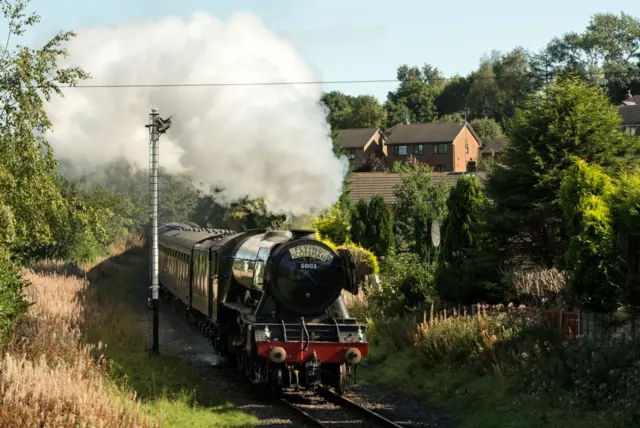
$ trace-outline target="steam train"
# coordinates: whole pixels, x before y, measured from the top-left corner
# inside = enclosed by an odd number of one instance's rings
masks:
[[[312,389],[319,385],[330,386],[341,396],[347,388],[347,378],[367,354],[366,327],[350,317],[341,296],[342,289],[356,295],[360,290],[353,257],[345,250],[335,251],[315,239],[313,231],[304,230],[282,231],[251,230],[241,233],[225,230],[196,228],[183,224],[167,224],[158,229],[160,291],[164,296],[177,301],[184,309],[189,320],[209,338],[216,353],[224,357],[227,363],[254,384],[261,384],[271,393],[278,394],[289,388]]]

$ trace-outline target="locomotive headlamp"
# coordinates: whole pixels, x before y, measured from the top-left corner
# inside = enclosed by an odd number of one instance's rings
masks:
[[[353,365],[358,364],[361,360],[362,356],[360,351],[356,348],[348,348],[345,353],[345,358],[347,363]]]
[[[281,347],[274,347],[270,352],[270,360],[275,363],[281,363],[285,361],[286,357],[286,351]]]
[[[358,327],[357,336],[357,341],[359,342],[363,342],[364,340],[364,336],[362,331],[360,327]]]

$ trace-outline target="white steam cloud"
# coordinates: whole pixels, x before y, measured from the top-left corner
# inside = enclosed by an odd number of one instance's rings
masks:
[[[321,92],[319,85],[274,85],[264,86],[118,88],[71,88],[65,90],[65,98],[53,98],[47,108],[55,129],[48,137],[58,157],[85,171],[97,171],[109,162],[122,157],[138,165],[148,165],[148,112],[151,107],[159,107],[161,118],[174,114],[172,129],[160,139],[160,165],[173,172],[188,172],[197,183],[224,189],[223,198],[228,202],[246,197],[264,198],[269,210],[297,216],[330,207],[339,197],[347,166],[345,160],[334,157],[325,110],[319,103]],[[126,24],[115,27],[83,30],[67,45],[71,55],[62,66],[82,66],[93,78],[85,83],[93,85],[143,84],[174,84],[317,81],[303,56],[289,43],[266,28],[260,19],[250,13],[238,13],[225,23],[206,13],[197,13],[188,21],[175,18]]]

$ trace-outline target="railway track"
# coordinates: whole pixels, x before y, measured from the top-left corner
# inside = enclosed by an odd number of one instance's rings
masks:
[[[343,396],[340,396],[325,388],[318,388],[316,393],[306,393],[285,395],[280,400],[283,405],[295,411],[306,422],[314,426],[327,428],[348,427],[354,427],[358,426],[376,428],[403,428],[402,426],[366,408]]]

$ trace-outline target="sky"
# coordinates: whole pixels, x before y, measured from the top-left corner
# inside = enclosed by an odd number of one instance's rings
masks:
[[[30,6],[42,16],[42,22],[30,33],[34,40],[43,40],[57,31],[68,30],[80,31],[84,28],[116,25],[127,21],[150,20],[171,16],[188,17],[198,10],[206,10],[224,21],[237,11],[250,11],[260,16],[269,28],[291,40],[308,60],[320,81],[394,79],[399,64],[421,65],[429,63],[438,67],[447,76],[466,74],[476,68],[482,55],[493,50],[507,51],[520,46],[536,51],[544,46],[553,37],[571,31],[583,31],[593,13],[622,11],[640,17],[640,2],[627,0],[542,0],[527,2],[500,0],[440,2],[409,0],[325,0],[321,1],[299,0],[112,0],[105,2],[90,0],[33,0]],[[325,85],[324,90],[338,90],[354,95],[365,93],[374,95],[383,100],[396,83],[359,83],[350,84]]]

